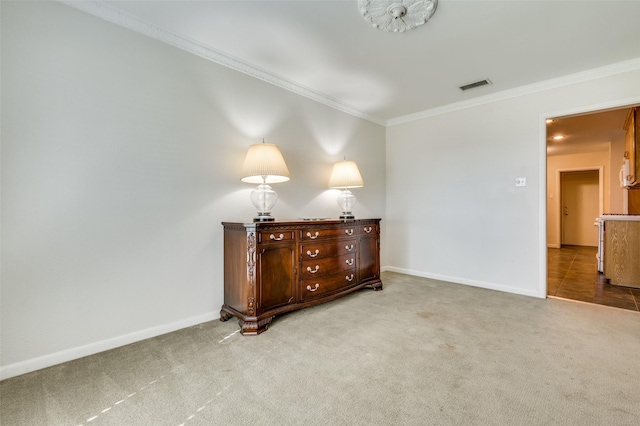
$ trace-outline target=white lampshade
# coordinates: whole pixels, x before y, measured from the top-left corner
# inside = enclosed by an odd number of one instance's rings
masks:
[[[358,167],[354,161],[350,161],[344,160],[345,161],[340,161],[334,164],[329,183],[329,188],[354,188],[363,187],[364,183]]]
[[[290,174],[283,157],[279,149],[275,144],[263,143],[251,145],[245,159],[242,174],[242,181],[248,183],[262,184],[265,183],[280,183],[290,180]]]
[[[342,189],[341,193],[338,197],[337,202],[342,209],[342,213],[339,219],[353,219],[354,215],[351,211],[356,202],[356,198],[348,188],[356,188],[364,186],[363,179],[355,162],[344,160],[334,164],[330,178],[329,187]]]

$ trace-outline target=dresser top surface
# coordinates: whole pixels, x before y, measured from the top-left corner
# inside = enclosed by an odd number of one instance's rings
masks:
[[[283,221],[259,222],[222,222],[222,226],[234,226],[255,227],[266,228],[270,227],[293,226],[299,227],[325,225],[347,225],[351,224],[355,225],[367,223],[377,223],[382,220],[379,218],[363,218],[361,219],[357,218],[355,219],[333,219],[311,220],[299,219],[301,220]]]

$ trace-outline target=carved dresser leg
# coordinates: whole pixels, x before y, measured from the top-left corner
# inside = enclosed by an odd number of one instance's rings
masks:
[[[241,333],[244,335],[256,335],[261,333],[267,330],[269,325],[272,321],[274,317],[272,316],[256,321],[246,321],[239,319],[238,323],[241,328]]]
[[[223,322],[224,322],[230,319],[233,315],[230,314],[224,310],[221,310],[220,313],[220,321]]]

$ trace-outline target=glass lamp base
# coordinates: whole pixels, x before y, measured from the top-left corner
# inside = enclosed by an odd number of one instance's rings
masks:
[[[270,222],[275,221],[275,218],[270,215],[270,213],[266,213],[264,214],[258,213],[258,216],[254,217],[253,222]]]
[[[342,211],[341,215],[338,217],[341,219],[351,219],[355,218],[351,211],[356,202],[356,198],[351,191],[345,188],[340,194],[337,199],[337,204],[341,207]]]
[[[251,194],[251,200],[257,211],[257,216],[252,220],[255,222],[268,222],[276,220],[271,215],[271,211],[277,200],[277,193],[272,189],[270,185],[263,183],[258,186]]]

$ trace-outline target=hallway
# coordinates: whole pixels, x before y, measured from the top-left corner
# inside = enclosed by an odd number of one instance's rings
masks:
[[[615,286],[606,283],[603,275],[597,272],[597,247],[565,246],[559,249],[548,248],[548,275],[547,294],[551,297],[556,297],[603,305],[640,312],[640,289]]]

